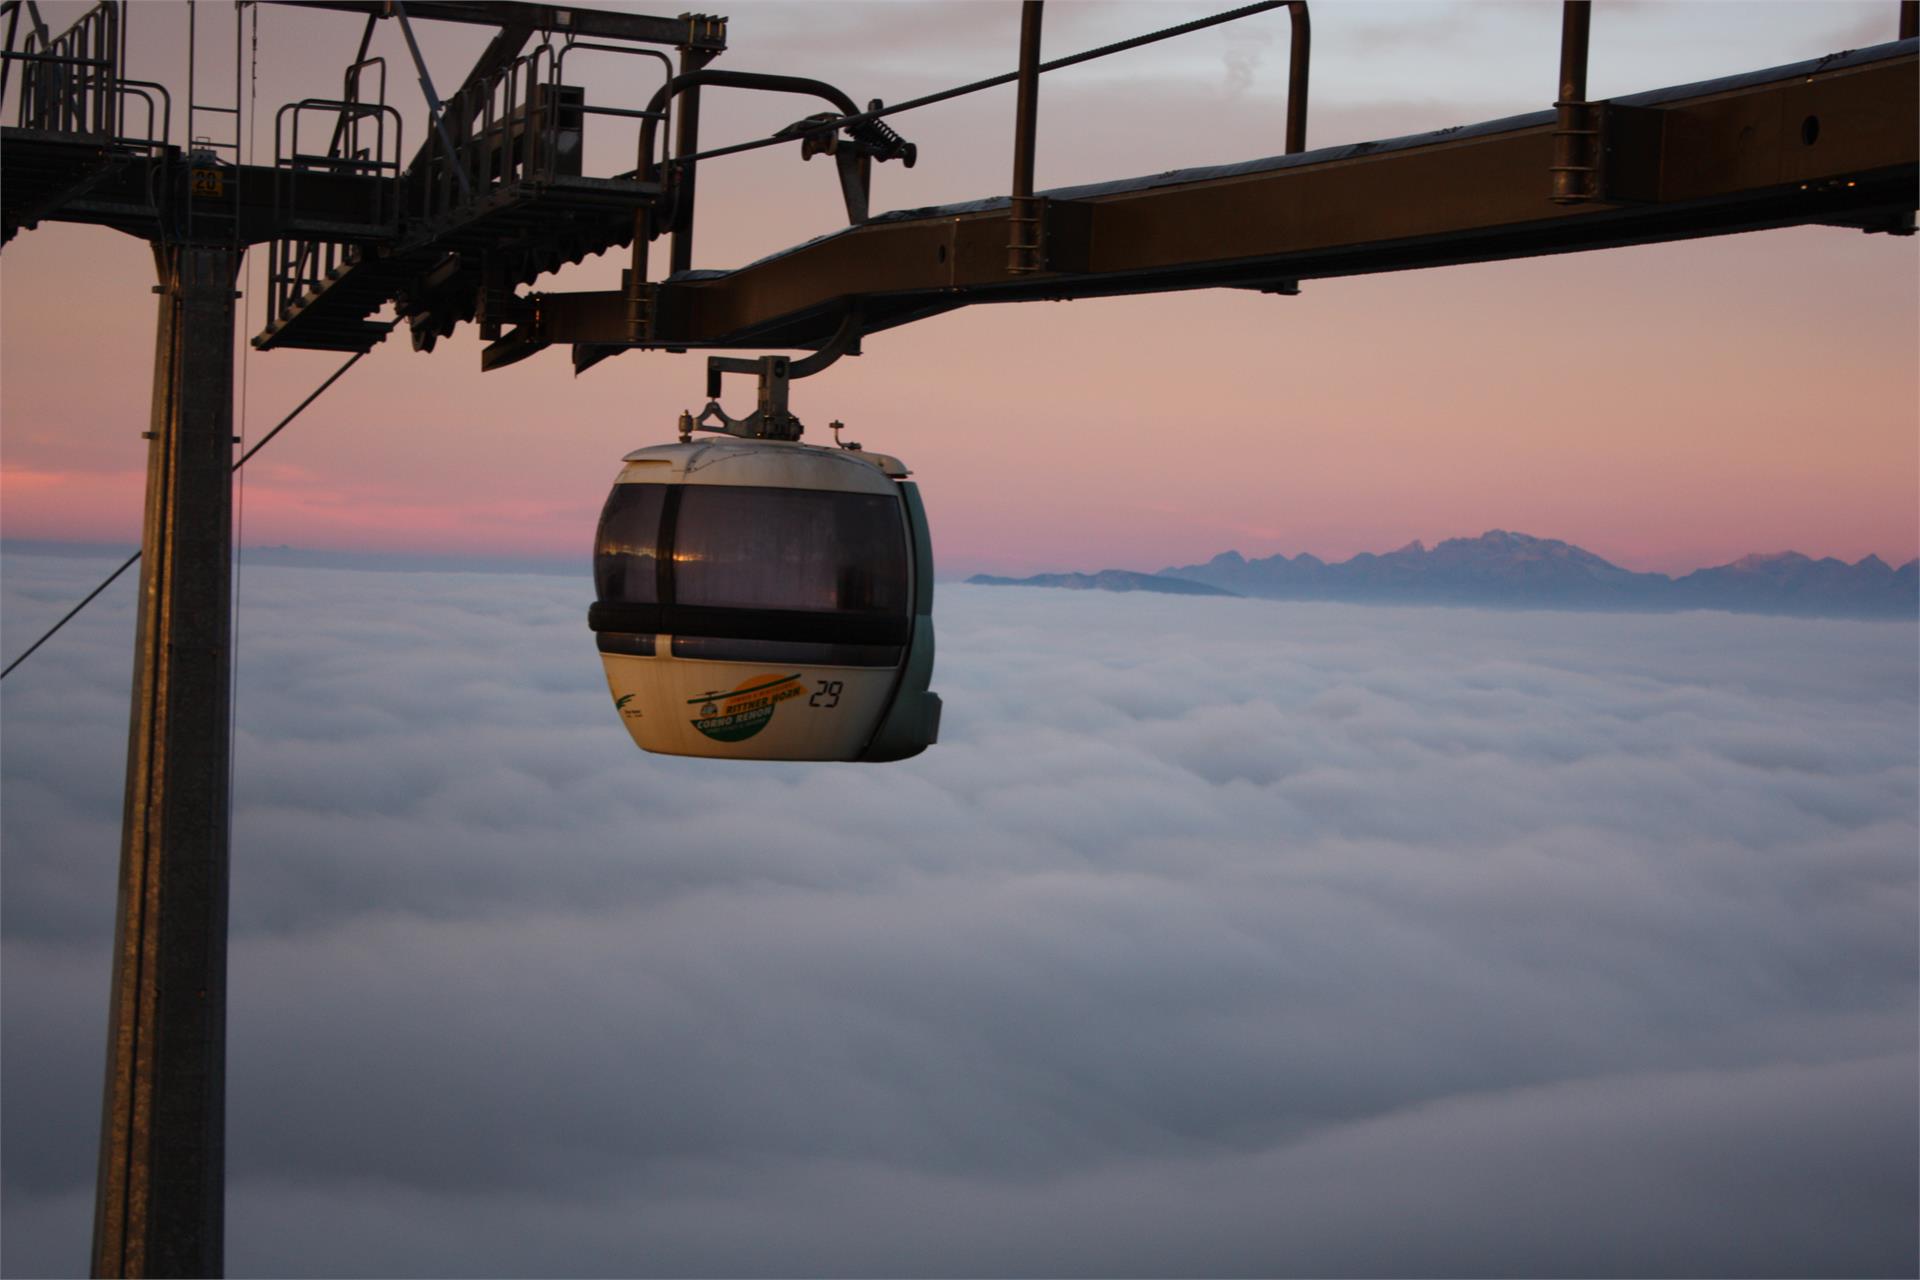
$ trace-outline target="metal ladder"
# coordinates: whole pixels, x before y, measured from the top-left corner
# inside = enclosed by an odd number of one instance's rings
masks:
[[[241,163],[243,85],[243,12],[248,0],[234,0],[234,31],[233,93],[231,106],[199,102],[198,52],[198,16],[199,0],[187,0],[189,35],[188,45],[187,146],[189,153],[212,153],[234,165]],[[203,114],[231,117],[232,141],[223,141],[198,133]]]
[[[184,228],[189,238],[234,239],[238,237],[237,193],[230,189],[234,172],[243,162],[245,83],[244,31],[246,10],[253,0],[233,0],[232,105],[201,101],[202,81],[200,74],[199,0],[187,0],[188,50],[186,118],[186,149],[190,164],[190,178],[184,206]],[[214,126],[206,117],[227,118],[231,129],[218,130],[222,137],[200,131]]]

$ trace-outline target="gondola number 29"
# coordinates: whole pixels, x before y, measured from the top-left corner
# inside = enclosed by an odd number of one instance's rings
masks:
[[[843,681],[834,681],[820,680],[816,691],[809,699],[809,706],[831,709],[837,706],[843,687]]]

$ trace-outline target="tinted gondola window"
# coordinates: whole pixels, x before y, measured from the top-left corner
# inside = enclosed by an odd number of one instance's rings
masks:
[[[614,487],[602,513],[595,557],[595,584],[599,600],[622,603],[653,603],[657,601],[658,562],[657,553],[664,497],[669,486],[657,484],[619,484]]]
[[[676,600],[678,604],[763,609],[906,613],[909,605],[907,546],[900,499],[891,495],[690,484],[682,490],[672,549]]]
[[[814,643],[742,638],[674,635],[671,644],[671,653],[676,657],[721,661],[783,663],[869,667],[894,667],[899,665],[904,649],[899,645],[873,644]]]

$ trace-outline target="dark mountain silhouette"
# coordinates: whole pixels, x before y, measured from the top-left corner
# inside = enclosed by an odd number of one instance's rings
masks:
[[[1916,593],[1920,591],[1920,561],[1911,561],[1896,570],[1873,554],[1851,565],[1832,557],[1815,560],[1794,551],[1769,555],[1751,555],[1724,566],[1699,570],[1678,579],[1672,587],[1682,606],[1810,614],[1882,614],[1910,616],[1915,612]]]
[[[1230,594],[1279,599],[1621,610],[1711,609],[1814,616],[1913,617],[1920,614],[1920,560],[1893,569],[1875,555],[1851,565],[1834,558],[1815,560],[1795,552],[1753,556],[1679,577],[1627,570],[1573,544],[1496,529],[1475,538],[1451,538],[1430,549],[1417,541],[1385,554],[1364,553],[1334,564],[1309,554],[1249,559],[1229,551],[1205,563],[1165,569],[1152,577],[1168,583],[1202,584]],[[1141,590],[1142,575],[1111,571],[1101,574],[1040,575],[1020,580],[977,577],[971,581],[999,584],[1074,586],[1081,589]]]

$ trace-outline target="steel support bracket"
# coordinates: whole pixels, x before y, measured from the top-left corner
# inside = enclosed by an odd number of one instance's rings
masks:
[[[715,431],[746,439],[797,440],[803,432],[803,425],[788,409],[788,390],[792,361],[785,356],[768,356],[750,359],[717,356],[708,358],[707,381],[708,403],[697,418],[684,412],[681,419],[681,439],[688,439],[694,430]],[[751,373],[758,377],[758,399],[755,411],[741,418],[728,416],[718,403],[724,373]]]
[[[859,355],[864,326],[859,307],[847,308],[834,335],[815,352],[797,360],[782,356],[750,358],[711,356],[707,363],[707,393],[710,401],[697,418],[684,412],[681,419],[682,440],[689,438],[693,430],[717,431],[749,439],[797,440],[803,431],[802,422],[788,410],[789,381],[819,373],[845,355]],[[758,402],[755,412],[737,419],[726,414],[718,402],[725,373],[748,373],[758,376]]]
[[[507,278],[500,254],[487,254],[482,259],[479,287],[474,295],[474,317],[483,340],[494,341],[502,337],[508,325],[530,327],[537,315],[537,306],[531,298],[518,295]]]
[[[1887,234],[1899,236],[1912,236],[1916,234],[1916,216],[1913,210],[1902,210],[1869,217],[1835,219],[1824,222],[1823,225],[1859,230],[1871,234]]]
[[[1042,272],[1080,274],[1089,271],[1094,206],[1088,203],[1037,196],[1013,197],[1008,213],[1008,274],[1021,275]]]
[[[832,112],[814,114],[781,130],[780,134],[798,137],[802,142],[801,155],[803,161],[822,154],[834,157],[850,225],[861,225],[869,220],[872,162],[898,160],[911,169],[917,160],[917,146],[906,141],[882,120],[866,120],[845,127],[845,137],[835,128],[825,127],[841,118]],[[881,99],[868,102],[868,112],[883,110]]]
[[[623,271],[622,289],[626,302],[626,336],[629,342],[637,344],[651,340],[654,333],[654,317],[656,313],[660,287],[658,283],[634,279],[632,270]]]
[[[521,361],[548,347],[551,343],[539,335],[537,323],[530,322],[521,324],[481,350],[481,371],[492,371]]]
[[[1300,295],[1300,283],[1298,279],[1288,278],[1274,279],[1276,280],[1251,282],[1233,285],[1233,287],[1266,294],[1291,297]]]
[[[1598,163],[1591,201],[1610,204],[1648,204],[1660,201],[1664,150],[1664,137],[1667,114],[1659,108],[1628,106],[1610,100],[1590,104],[1597,141]]]

